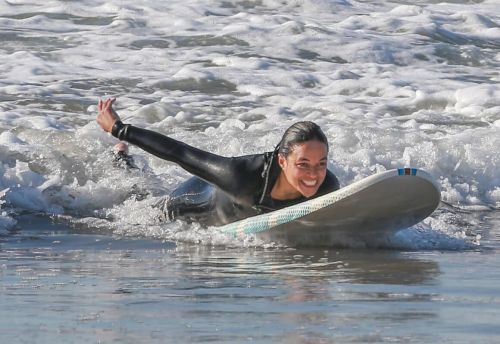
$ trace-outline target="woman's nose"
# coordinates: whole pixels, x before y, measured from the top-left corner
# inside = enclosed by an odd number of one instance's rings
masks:
[[[311,177],[315,177],[319,174],[320,170],[320,167],[318,166],[314,167],[312,167],[308,169],[308,173]]]

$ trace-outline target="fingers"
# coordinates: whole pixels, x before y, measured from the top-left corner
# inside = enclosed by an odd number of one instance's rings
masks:
[[[98,104],[98,109],[100,112],[104,111],[111,110],[111,109],[117,98],[109,98],[105,100],[99,99]]]
[[[113,105],[116,100],[116,98],[110,99],[112,98],[108,98],[105,102],[105,109],[108,110],[112,110],[112,107]]]

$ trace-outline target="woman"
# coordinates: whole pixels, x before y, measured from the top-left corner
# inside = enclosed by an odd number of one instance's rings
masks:
[[[112,106],[116,99],[99,100],[97,121],[102,129],[123,141],[129,142],[158,157],[176,163],[195,176],[189,179],[174,190],[165,201],[163,208],[169,219],[181,219],[198,222],[204,225],[221,225],[261,213],[283,208],[337,190],[340,186],[334,174],[327,169],[328,141],[320,127],[311,122],[298,122],[286,130],[281,141],[273,152],[229,158],[216,155],[193,147],[158,133],[122,123]]]

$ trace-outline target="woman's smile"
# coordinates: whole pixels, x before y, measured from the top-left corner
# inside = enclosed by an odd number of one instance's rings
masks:
[[[313,187],[317,185],[317,180],[302,180],[303,183],[308,187]]]

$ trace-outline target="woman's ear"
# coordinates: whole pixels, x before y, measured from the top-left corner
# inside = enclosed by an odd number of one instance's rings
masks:
[[[284,170],[286,167],[286,163],[287,163],[286,159],[282,154],[278,154],[278,163],[281,169]]]

